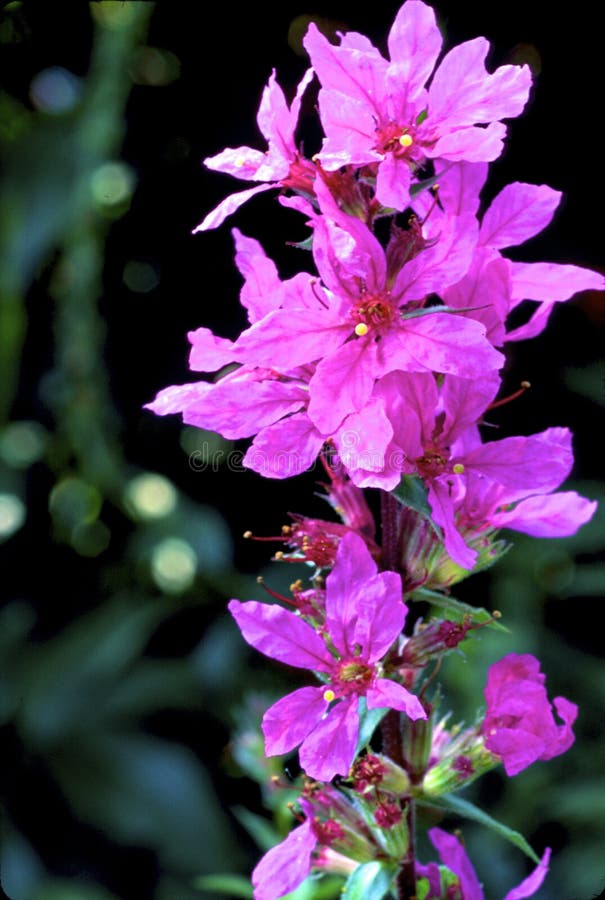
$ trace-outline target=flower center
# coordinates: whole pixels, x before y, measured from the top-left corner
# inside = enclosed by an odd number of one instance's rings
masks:
[[[370,294],[362,292],[359,304],[352,310],[352,319],[356,323],[354,328],[356,336],[364,336],[372,330],[383,331],[388,329],[395,315],[396,311],[388,295],[376,294]]]
[[[415,144],[415,136],[412,128],[405,126],[401,126],[391,121],[385,126],[376,130],[376,139],[375,149],[384,154],[391,153],[397,158],[410,158],[413,152]]]
[[[340,696],[345,696],[353,694],[364,694],[371,683],[374,675],[374,671],[373,667],[356,659],[346,659],[339,662],[333,681],[337,688]]]

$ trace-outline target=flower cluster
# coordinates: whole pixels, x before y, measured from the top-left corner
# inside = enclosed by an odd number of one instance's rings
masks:
[[[449,726],[449,715],[437,721],[437,698],[428,694],[442,660],[480,627],[494,625],[496,616],[459,603],[446,592],[457,580],[494,562],[506,547],[497,532],[505,528],[541,537],[569,536],[590,519],[597,505],[573,491],[558,491],[573,467],[572,435],[559,426],[532,435],[488,439],[502,402],[503,347],[541,333],[554,306],[583,290],[604,288],[603,276],[573,265],[513,261],[506,255],[549,225],[562,196],[547,185],[509,183],[483,211],[482,193],[490,163],[502,153],[508,120],[523,112],[532,81],[528,66],[507,65],[486,71],[487,40],[477,37],[442,54],[442,37],[432,8],[419,0],[406,0],[391,26],[387,59],[361,34],[347,31],[335,45],[312,22],[303,42],[311,62],[290,105],[272,72],[256,118],[268,149],[228,148],[205,161],[209,168],[255,184],[229,196],[207,215],[195,231],[216,228],[256,194],[277,189],[280,203],[304,217],[308,268],[284,280],[258,241],[234,228],[235,261],[244,281],[240,297],[250,323],[233,342],[202,327],[189,333],[191,369],[211,377],[162,390],[148,408],[160,415],[180,413],[187,424],[218,432],[228,439],[253,438],[243,464],[265,477],[283,479],[303,472],[320,459],[328,475],[327,496],[341,523],[295,515],[279,537],[289,549],[274,558],[305,561],[312,572],[307,588],[298,580],[282,603],[231,600],[229,610],[247,643],[276,662],[309,671],[316,682],[288,693],[265,711],[262,726],[267,756],[298,753],[306,779],[297,808],[298,827],[265,855],[253,873],[255,900],[275,900],[297,887],[313,869],[359,879],[370,898],[416,896],[432,900],[483,900],[483,891],[460,840],[437,827],[428,832],[442,863],[414,860],[413,804],[441,801],[501,761],[508,776],[569,749],[577,708],[568,699],[555,697],[556,724],[537,659],[510,654],[489,669],[485,711],[471,727]],[[316,78],[323,143],[306,157],[296,138],[302,103]],[[533,896],[547,874],[548,848],[532,873],[504,900]],[[434,617],[424,622],[403,603],[420,588],[436,602]],[[370,487],[382,495],[380,536],[363,492]],[[511,314],[524,304],[526,323],[511,326]],[[380,755],[371,747],[380,722]]]

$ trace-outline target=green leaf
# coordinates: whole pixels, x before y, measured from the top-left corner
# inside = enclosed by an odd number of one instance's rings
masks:
[[[497,630],[508,633],[510,630],[498,621],[493,619],[492,615],[482,607],[477,607],[467,604],[453,597],[421,587],[413,591],[409,598],[418,601],[425,601],[445,611],[455,621],[461,621],[466,617],[470,617],[476,624],[485,624]]]
[[[377,708],[368,710],[365,698],[361,697],[359,703],[359,712],[360,722],[359,735],[356,752],[356,755],[369,743],[376,728],[388,711],[388,708]]]
[[[249,879],[242,876],[230,874],[216,874],[214,875],[202,876],[194,880],[194,887],[203,891],[221,893],[233,898],[253,898],[253,889]]]
[[[389,890],[396,872],[395,867],[377,861],[373,861],[357,867],[348,879],[342,893],[342,900],[382,900]]]
[[[476,822],[492,830],[524,852],[534,863],[538,864],[540,860],[524,837],[519,833],[493,818],[470,802],[454,795],[450,794],[428,802],[418,799],[420,805],[439,808]]]
[[[403,505],[412,509],[428,520],[438,537],[442,539],[441,530],[433,520],[431,510],[427,498],[427,490],[422,480],[418,476],[412,475],[403,475],[399,484],[392,493]]]

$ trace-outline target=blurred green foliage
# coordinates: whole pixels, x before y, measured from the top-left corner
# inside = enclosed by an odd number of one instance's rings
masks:
[[[92,50],[86,75],[49,65],[32,79],[30,102],[0,90],[0,550],[7,575],[0,619],[0,726],[8,761],[3,773],[1,869],[3,889],[12,900],[180,900],[206,896],[250,897],[248,870],[259,854],[287,832],[293,820],[286,806],[295,791],[271,784],[272,774],[284,779],[282,760],[264,760],[258,724],[263,710],[288,682],[286,673],[254,660],[223,611],[225,597],[258,597],[257,584],[234,569],[229,528],[214,507],[187,499],[167,474],[152,471],[124,454],[122,427],[111,392],[111,363],[104,354],[109,323],[101,307],[107,240],[136,195],[138,174],[122,157],[126,104],[133,83],[150,90],[179,78],[179,59],[170,51],[145,45],[153,3],[101,2],[90,4]],[[468,586],[462,600],[501,611],[510,635],[482,629],[445,665],[441,684],[458,717],[470,719],[477,710],[488,665],[507,652],[533,652],[543,660],[551,696],[561,693],[581,705],[576,744],[565,757],[536,765],[513,780],[495,774],[471,787],[467,796],[535,844],[554,844],[553,872],[538,896],[555,900],[589,900],[605,883],[602,855],[605,808],[605,695],[597,601],[605,591],[603,506],[598,517],[573,540],[546,542],[516,536],[514,549],[490,572]],[[483,829],[465,823],[465,840],[490,897],[500,897],[524,875],[524,857]],[[567,385],[595,409],[603,402],[601,360],[588,368],[566,370]],[[28,4],[10,3],[0,13],[0,42],[16,46],[28,36]],[[182,429],[182,449],[202,464],[230,448],[219,437]],[[123,271],[128,289],[143,295],[158,286],[158,269],[150,262],[134,260]],[[296,900],[336,896],[341,881],[311,882],[296,892]],[[292,566],[271,569],[271,586],[283,592],[298,573]],[[588,496],[603,499],[603,486],[595,483],[576,485]],[[28,401],[19,400],[19,385],[26,381]],[[424,860],[433,853],[421,843]]]

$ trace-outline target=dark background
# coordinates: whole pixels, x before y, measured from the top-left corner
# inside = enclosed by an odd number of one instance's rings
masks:
[[[0,319],[0,544],[4,602],[0,622],[3,815],[2,884],[12,900],[183,900],[204,895],[190,887],[198,874],[249,871],[267,834],[241,807],[261,815],[264,779],[252,730],[229,743],[234,723],[240,732],[287,680],[288,674],[251,655],[224,614],[225,599],[259,597],[253,577],[267,564],[273,547],[241,540],[243,530],[277,534],[289,511],[328,516],[328,507],[315,496],[317,472],[279,483],[198,461],[231,448],[227,442],[141,410],[161,387],[188,381],[186,332],[202,325],[233,338],[244,324],[229,228],[232,224],[260,240],[286,276],[310,263],[283,241],[303,238],[302,218],[278,206],[272,193],[254,199],[218,231],[192,237],[191,230],[238,183],[204,169],[199,161],[227,146],[264,146],[254,122],[260,94],[272,67],[290,97],[306,66],[293,21],[305,13],[366,33],[382,48],[398,3],[380,3],[354,14],[349,4],[281,5],[277,13],[261,5],[29,2],[0,5],[1,302]],[[479,706],[487,665],[511,650],[533,652],[543,660],[550,691],[579,702],[578,741],[568,755],[509,780],[489,775],[473,795],[494,814],[525,833],[539,851],[554,846],[553,873],[538,896],[555,900],[589,900],[603,888],[604,743],[602,728],[605,699],[599,617],[605,579],[602,517],[565,542],[519,538],[499,567],[460,586],[459,598],[502,611],[513,634],[469,641],[466,656],[449,659],[444,680],[460,716],[471,717]],[[552,226],[513,255],[603,268],[603,186],[599,137],[603,88],[601,23],[588,3],[576,3],[558,16],[536,2],[468,4],[435,3],[450,46],[481,34],[492,42],[491,64],[528,60],[538,72],[526,114],[510,124],[506,153],[492,168],[486,201],[510,180],[547,183],[565,194]],[[575,433],[575,484],[590,497],[602,496],[603,294],[584,294],[555,310],[545,335],[507,348],[506,380],[512,391],[522,378],[532,382],[532,391],[497,414],[502,436],[568,425]],[[467,843],[490,898],[503,896],[526,872],[521,853],[467,825]],[[313,100],[305,101],[301,134],[309,155],[319,147]],[[295,568],[273,566],[271,585],[286,588]],[[275,812],[276,834],[289,823],[276,799],[263,795]]]

